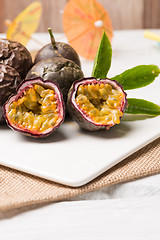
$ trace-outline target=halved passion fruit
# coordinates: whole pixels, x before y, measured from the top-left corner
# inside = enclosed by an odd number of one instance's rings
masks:
[[[84,78],[75,82],[74,82],[69,92],[68,99],[68,110],[73,119],[78,123],[80,127],[89,131],[96,131],[100,129],[108,129],[116,124],[120,124],[120,119],[122,116],[127,105],[126,93],[123,90],[122,86],[117,83],[116,81],[107,79]]]
[[[49,81],[44,81],[39,77],[25,80],[20,84],[16,94],[9,99],[4,106],[4,117],[5,117],[9,127],[13,129],[28,135],[39,138],[40,137],[45,137],[52,133],[55,129],[59,127],[62,122],[63,122],[65,115],[64,103],[62,94],[57,84]]]

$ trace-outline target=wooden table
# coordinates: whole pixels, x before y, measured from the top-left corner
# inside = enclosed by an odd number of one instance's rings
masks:
[[[23,239],[36,240],[47,240],[51,239],[64,240],[68,239],[73,240],[98,240],[96,239],[103,240],[109,239],[116,240],[118,239],[123,240],[152,240],[150,239],[159,240],[160,232],[160,203],[160,175],[150,177],[130,183],[122,184],[105,189],[92,193],[84,195],[71,201],[67,201],[53,204],[28,211],[21,210],[12,211],[2,216],[4,218],[0,222],[0,239],[7,240],[19,240]]]
[[[45,206],[39,206],[35,209],[27,208],[0,213],[0,239],[5,240],[19,240],[23,239],[36,240],[46,240],[53,239],[60,240],[64,239],[75,240],[98,240],[96,239],[127,240],[160,240],[160,234],[160,174],[131,182],[117,185],[97,191],[79,196],[80,197],[63,202],[50,204]],[[128,61],[124,59],[122,48],[123,44],[128,52],[128,58],[132,59],[130,67],[140,64],[159,64],[159,62],[155,62],[152,52],[155,51],[160,54],[160,48],[156,42],[148,39],[144,39],[143,34],[143,30],[135,31],[115,31],[113,42],[113,64],[111,68],[111,73],[116,70],[113,68],[117,54],[121,54],[123,60]],[[117,64],[116,72],[127,68],[123,61]],[[88,61],[83,59],[83,70],[89,75],[92,68],[86,68],[85,63]],[[48,43],[49,39],[45,33],[43,36],[35,35],[38,39],[42,39]],[[142,60],[145,53],[148,57],[143,63]],[[56,35],[56,39],[61,39],[62,35]],[[31,50],[34,47],[29,44],[28,46]],[[149,48],[145,48],[145,44],[149,44]],[[157,32],[160,33],[159,29]]]

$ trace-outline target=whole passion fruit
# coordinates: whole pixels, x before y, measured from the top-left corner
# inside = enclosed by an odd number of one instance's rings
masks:
[[[39,76],[43,78],[45,82],[47,80],[60,84],[59,85],[59,86],[63,94],[64,101],[66,102],[67,100],[67,95],[69,90],[71,86],[74,81],[83,77],[84,76],[83,73],[79,67],[72,61],[64,58],[56,57],[55,58],[51,58],[43,60],[34,65],[28,73],[26,77],[26,78],[30,78]]]
[[[20,83],[22,81],[20,76],[18,72],[13,68],[7,65],[0,63],[0,123],[3,123],[4,121],[3,115],[2,112],[2,107],[3,105],[8,99],[12,94],[16,93],[16,89]]]
[[[78,124],[82,128],[89,131],[96,131],[101,129],[105,129],[107,130],[111,127],[115,125],[120,123],[120,119],[122,116],[127,105],[126,93],[124,92],[122,87],[116,81],[107,79],[85,78],[74,82],[69,92],[68,97],[68,110],[71,116]]]
[[[4,115],[6,119],[8,126],[13,129],[27,135],[38,138],[42,138],[47,136],[53,132],[57,128],[58,128],[63,121],[65,117],[65,112],[63,98],[62,94],[57,84],[49,81],[43,81],[43,78],[36,78],[25,80],[20,84],[16,95],[12,96],[6,103],[3,107]]]
[[[20,75],[22,79],[24,79],[27,73],[33,65],[31,55],[29,52],[21,43],[14,41],[6,39],[0,39],[0,63],[3,63],[12,67],[17,70],[17,71]]]
[[[62,42],[55,42],[55,39],[50,28],[48,29],[51,39],[51,43],[46,45],[38,51],[35,57],[35,59],[34,64],[35,64],[40,61],[49,58],[58,57],[62,57],[73,61],[74,62],[80,67],[81,67],[80,59],[77,53],[69,44]]]

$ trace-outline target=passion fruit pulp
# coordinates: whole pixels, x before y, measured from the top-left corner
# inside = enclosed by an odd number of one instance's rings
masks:
[[[69,92],[68,97],[68,103],[67,101],[68,110],[71,116],[78,124],[82,128],[89,131],[96,131],[102,129],[108,129],[116,124],[119,124],[124,112],[127,105],[126,93],[123,90],[122,86],[117,83],[116,81],[108,79],[84,78],[83,79],[75,81],[72,86]]]
[[[39,138],[45,137],[52,133],[56,128],[58,128],[63,121],[65,116],[65,111],[64,106],[63,97],[59,89],[58,85],[49,81],[44,82],[42,78],[32,78],[34,79],[29,79],[22,82],[19,87],[16,95],[12,96],[7,102],[4,106],[4,115],[6,119],[8,126],[15,130],[23,133],[30,136]]]

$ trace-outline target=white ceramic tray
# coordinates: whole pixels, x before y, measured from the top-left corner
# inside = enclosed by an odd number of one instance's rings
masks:
[[[5,126],[0,126],[0,164],[29,173],[38,176],[57,182],[71,186],[80,186],[90,181],[134,152],[160,136],[160,117],[130,121],[122,121],[120,125],[115,126],[108,131],[91,133],[82,130],[73,122],[68,120],[52,135],[45,139],[33,139],[22,135],[9,129]],[[115,32],[115,36],[113,44],[113,56],[112,67],[110,73],[113,76],[121,71],[139,64],[158,64],[159,60],[159,55],[156,50],[157,44],[144,39],[141,31],[125,31],[123,32]],[[154,102],[160,105],[160,100],[159,96],[160,90],[160,76],[151,85],[134,91],[128,91],[128,96],[131,97],[143,98]],[[86,75],[89,76],[93,63],[82,60],[83,69]],[[134,38],[139,42],[133,48]],[[127,41],[129,45],[124,44],[124,41]],[[148,52],[146,57],[146,48]]]

